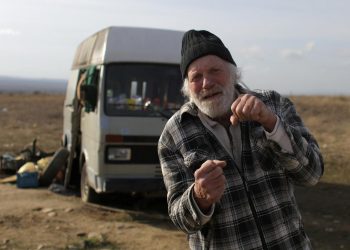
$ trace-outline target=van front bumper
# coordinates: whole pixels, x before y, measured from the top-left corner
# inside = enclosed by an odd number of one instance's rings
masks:
[[[124,193],[159,193],[166,194],[165,186],[164,185],[163,178],[136,178],[138,179],[132,178],[107,178],[105,179],[97,177],[96,179],[96,190],[98,193],[102,192],[107,193],[119,192]]]

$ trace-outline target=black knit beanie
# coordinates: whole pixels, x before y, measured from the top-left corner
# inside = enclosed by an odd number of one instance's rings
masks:
[[[182,77],[185,78],[187,73],[187,69],[191,62],[192,62],[200,57],[207,55],[215,55],[231,63],[236,66],[236,64],[233,59],[229,51],[225,46],[221,40],[215,35],[205,30],[188,30],[184,35],[182,40],[181,59],[180,70],[181,68]]]

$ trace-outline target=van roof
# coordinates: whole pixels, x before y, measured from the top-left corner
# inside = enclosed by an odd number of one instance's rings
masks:
[[[116,62],[146,62],[159,63],[178,64],[180,60],[181,42],[184,32],[180,31],[160,29],[133,27],[119,27],[111,26],[97,32],[81,42],[76,51],[72,67],[72,69],[81,68],[91,65],[106,64]]]

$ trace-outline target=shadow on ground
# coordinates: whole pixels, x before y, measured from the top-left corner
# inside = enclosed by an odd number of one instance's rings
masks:
[[[313,245],[314,249],[330,250],[339,249],[350,249],[350,186],[337,184],[323,183],[322,182],[313,187],[296,187],[296,198],[303,217],[306,231],[310,238]]]
[[[321,183],[313,187],[296,187],[295,193],[298,204],[302,214],[306,231],[311,240],[314,249],[321,250],[350,249],[350,186],[337,184]],[[123,209],[143,212],[130,215],[137,221],[152,225],[159,227],[176,230],[167,216],[167,206],[165,198],[147,198],[120,194],[104,196],[98,204],[119,209]],[[145,214],[158,216],[153,217],[144,216]]]

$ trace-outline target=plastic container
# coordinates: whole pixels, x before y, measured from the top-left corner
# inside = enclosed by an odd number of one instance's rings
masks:
[[[35,188],[39,186],[39,173],[37,172],[25,172],[21,173],[17,173],[17,187],[20,188]]]

